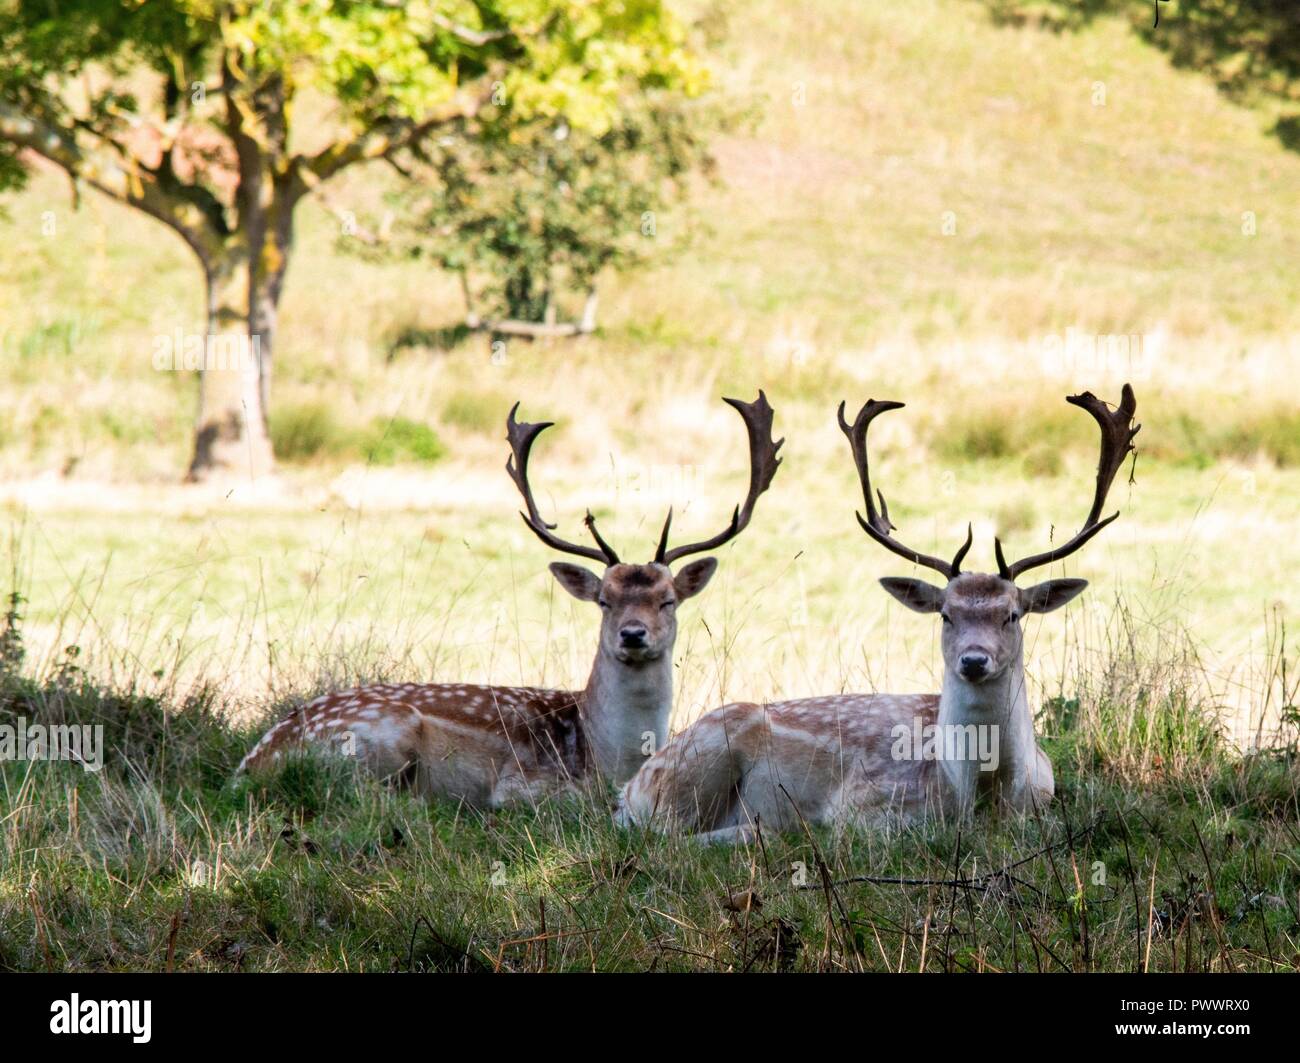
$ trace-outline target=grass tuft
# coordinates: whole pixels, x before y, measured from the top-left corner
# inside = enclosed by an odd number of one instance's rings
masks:
[[[347,454],[353,447],[353,433],[342,424],[330,406],[322,402],[311,402],[298,405],[277,404],[270,417],[270,432],[274,451],[279,459],[288,462],[300,462],[326,458],[338,458]]]
[[[434,430],[424,423],[400,416],[374,418],[363,428],[358,429],[343,422],[328,405],[320,403],[309,403],[282,409],[271,417],[272,444],[278,457],[283,461],[296,463],[351,460],[386,466],[405,463],[434,464],[445,456],[447,450]]]

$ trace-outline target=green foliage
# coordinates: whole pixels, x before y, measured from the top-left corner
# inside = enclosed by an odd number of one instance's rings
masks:
[[[1300,7],[1290,3],[1260,3],[1255,0],[1178,0],[1165,6],[1158,30],[1148,23],[1141,29],[1149,41],[1168,52],[1175,65],[1204,72],[1227,94],[1244,102],[1267,96],[1287,103],[1300,102]]]
[[[298,405],[282,405],[270,415],[269,424],[274,451],[281,460],[301,462],[321,457],[339,457],[347,453],[352,444],[352,436],[338,421],[331,407],[324,403],[314,402]]]
[[[369,428],[363,447],[366,460],[377,465],[391,465],[401,461],[432,463],[441,459],[445,454],[445,448],[435,432],[426,424],[402,417],[376,418]]]
[[[503,396],[478,390],[461,389],[455,392],[449,397],[441,412],[442,422],[468,432],[495,436],[501,431],[510,402]]]
[[[614,126],[629,96],[700,92],[706,73],[686,46],[685,30],[661,0],[477,0],[473,5],[440,0],[286,0],[280,4],[239,0],[151,0],[147,3],[106,4],[97,0],[3,0],[0,4],[0,192],[21,182],[19,147],[36,152],[74,177],[168,225],[198,257],[210,277],[249,273],[248,285],[226,284],[221,310],[271,345],[277,304],[290,258],[293,213],[303,196],[347,167],[414,149],[437,135],[510,137],[512,129],[563,115],[566,124],[600,138]],[[375,461],[395,460],[403,452],[430,461],[434,445],[404,429],[406,441],[392,448],[384,435],[375,445]],[[296,123],[302,98],[325,101],[328,114],[305,138]],[[226,413],[201,408],[199,440],[215,420],[232,423]],[[297,451],[325,445],[323,436],[291,434]],[[196,446],[194,473],[207,472],[209,446]],[[313,154],[299,153],[302,140],[313,142]]]
[[[20,158],[20,152],[16,145],[0,140],[0,193],[20,190],[26,185],[27,171]],[[0,201],[0,220],[9,220],[10,216],[6,205]]]
[[[593,133],[563,117],[533,120],[512,128],[492,128],[479,138],[444,138],[415,171],[419,180],[393,197],[403,218],[389,252],[428,260],[464,276],[473,310],[487,316],[539,322],[568,295],[571,317],[604,268],[627,270],[675,243],[661,229],[660,215],[684,199],[688,174],[710,171],[709,138],[730,122],[718,105],[663,91],[626,101],[612,127]]]
[[[685,47],[684,31],[659,0],[490,0],[472,5],[298,0],[256,5],[239,0],[171,0],[125,5],[79,0],[53,5],[37,0],[15,0],[0,7],[0,98],[15,100],[48,116],[72,118],[73,106],[50,85],[83,74],[92,65],[124,81],[98,80],[81,117],[91,119],[91,127],[122,128],[124,115],[141,111],[147,102],[128,91],[124,79],[139,64],[167,80],[171,112],[187,112],[194,81],[216,82],[221,59],[238,68],[237,81],[258,115],[271,101],[257,98],[257,91],[276,81],[290,97],[305,88],[319,91],[341,106],[344,118],[360,128],[397,119],[416,119],[451,97],[456,88],[490,74],[498,79],[513,112],[521,116],[566,114],[577,126],[606,128],[629,79],[648,88],[679,85],[695,92],[703,83],[704,71]]]
[[[282,460],[302,463],[320,460],[358,460],[380,465],[392,465],[401,462],[433,463],[445,456],[445,447],[432,428],[423,423],[399,416],[376,418],[361,430],[342,423],[329,405],[314,402],[282,407],[270,417],[271,438],[277,455]]]
[[[25,600],[19,591],[13,589],[8,596],[8,607],[2,618],[3,625],[0,629],[0,677],[14,677],[20,670],[27,655],[22,633],[22,606]]]
[[[1006,25],[1029,25],[1056,31],[1078,29],[1100,14],[1115,7],[1117,0],[982,0],[995,23]]]

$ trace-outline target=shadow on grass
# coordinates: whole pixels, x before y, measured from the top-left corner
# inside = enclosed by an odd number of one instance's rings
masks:
[[[0,676],[0,725],[88,725],[102,729],[105,763],[95,774],[74,763],[0,762],[0,970],[366,970],[415,972],[637,970],[717,971],[1292,970],[1300,965],[1300,840],[1295,749],[1233,756],[1208,717],[1147,678],[1131,704],[1087,694],[1048,700],[1041,720],[1058,776],[1057,801],[1039,818],[981,814],[974,823],[936,822],[875,832],[816,829],[730,850],[613,826],[608,792],[488,812],[417,796],[366,778],[348,761],[308,752],[253,780],[231,776],[260,729],[231,727],[208,691],[180,699],[97,685],[70,663],[39,680],[20,673],[21,652],[11,652]]]

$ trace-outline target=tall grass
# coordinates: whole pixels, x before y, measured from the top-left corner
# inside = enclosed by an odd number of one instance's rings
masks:
[[[107,762],[98,774],[64,763],[0,763],[0,968],[18,970],[973,970],[1292,970],[1300,966],[1300,874],[1292,858],[1300,777],[1293,734],[1243,760],[1225,746],[1184,643],[1151,639],[1121,610],[1085,671],[1046,703],[1039,723],[1058,772],[1058,800],[1039,817],[994,816],[874,832],[799,831],[746,849],[721,850],[611,826],[611,794],[597,787],[585,796],[484,813],[445,802],[426,803],[362,776],[347,762],[303,754],[266,779],[232,779],[238,759],[280,707],[315,693],[314,684],[265,707],[245,725],[234,725],[211,690],[158,694],[94,683],[73,662],[35,676],[12,649],[0,677],[0,723],[76,721],[104,727]],[[5,629],[6,646],[21,648],[21,610],[14,610]]]
[[[336,219],[320,204],[304,204],[279,338],[271,427],[285,476],[272,492],[171,489],[187,462],[196,381],[149,367],[152,339],[201,324],[200,279],[187,251],[148,220],[88,193],[70,214],[64,181],[43,173],[10,206],[0,327],[0,507],[22,530],[10,547],[18,590],[0,633],[0,719],[75,720],[103,725],[112,755],[100,776],[67,764],[0,763],[0,967],[25,969],[1221,969],[1297,967],[1296,670],[1279,631],[1297,607],[1294,499],[1300,489],[1297,273],[1287,267],[1300,161],[1280,148],[1256,114],[1233,107],[1107,19],[1074,36],[989,24],[978,6],[952,0],[856,5],[761,1],[719,55],[720,84],[762,113],[754,129],[718,145],[722,184],[700,193],[713,233],[670,264],[602,285],[602,332],[569,345],[512,343],[503,353],[452,325],[463,312],[454,278],[339,255]],[[742,435],[718,397],[767,390],[787,442],[782,470],[744,539],[722,553],[720,575],[682,619],[676,725],[726,700],[876,689],[936,689],[934,626],[886,605],[874,580],[894,571],[855,528],[856,491],[834,407],[887,396],[910,404],[873,429],[873,469],[907,538],[926,550],[953,550],[971,520],[987,567],[994,533],[1014,547],[1049,542],[1084,511],[1097,442],[1064,394],[1089,389],[1109,398],[1131,378],[1143,422],[1136,484],[1114,492],[1124,517],[1069,568],[1094,582],[1085,603],[1032,629],[1031,669],[1061,798],[1041,821],[984,819],[877,835],[765,837],[762,849],[720,853],[611,828],[607,794],[490,814],[412,799],[309,757],[264,785],[230,782],[237,759],[276,712],[329,687],[384,678],[581,683],[594,619],[555,593],[502,468],[505,411],[559,422],[536,452],[544,509],[572,529],[588,506],[627,556],[647,554],[669,504],[683,534],[715,532],[746,489]],[[358,172],[335,191],[341,201],[373,199],[376,176]],[[59,215],[57,240],[29,224],[48,208]],[[887,877],[949,881],[915,887],[847,879]]]

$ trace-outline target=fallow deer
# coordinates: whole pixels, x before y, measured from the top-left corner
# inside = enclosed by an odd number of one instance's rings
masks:
[[[896,540],[883,494],[877,507],[869,479],[866,438],[871,420],[903,403],[870,400],[850,425],[840,404],[839,423],[849,441],[865,500],[866,516],[857,519],[871,539],[912,563],[936,570],[946,580],[943,588],[910,577],[881,579],[885,589],[912,611],[941,614],[944,678],[939,695],[855,694],[801,699],[770,704],[736,703],[708,713],[648,760],[619,796],[618,821],[695,834],[708,841],[737,842],[749,839],[758,824],[781,832],[803,822],[870,823],[966,813],[983,798],[1023,811],[1048,803],[1055,792],[1051,763],[1036,741],[1026,689],[1021,619],[1028,613],[1047,613],[1069,602],[1087,586],[1083,579],[1054,579],[1023,589],[1015,583],[1024,572],[1072,555],[1118,515],[1100,519],[1106,496],[1140,426],[1131,424],[1137,403],[1128,384],[1115,412],[1089,392],[1066,399],[1095,417],[1101,432],[1101,449],[1092,506],[1079,533],[1056,548],[1008,564],[996,539],[997,574],[963,573],[960,567],[972,543],[972,529],[951,562],[922,554]]]
[[[672,653],[677,631],[676,606],[704,589],[718,566],[713,556],[691,561],[674,574],[670,567],[685,556],[714,550],[733,539],[749,525],[758,497],[767,490],[780,463],[771,434],[773,412],[762,390],[754,403],[724,399],[742,415],[749,437],[750,475],[748,494],[723,531],[707,540],[669,547],[672,510],[668,513],[652,563],[625,564],[600,534],[590,511],[584,520],[595,547],[564,541],[540,515],[528,479],[529,454],[539,434],[552,424],[517,422],[517,402],[506,422],[512,454],[505,467],[525,501],[524,523],[550,548],[603,564],[601,576],[580,565],[556,562],[549,568],[562,587],[579,600],[597,603],[602,613],[598,648],[587,686],[581,691],[467,684],[379,684],[326,694],[273,725],[239,767],[242,772],[269,765],[287,751],[312,743],[343,750],[382,777],[399,777],[427,796],[449,796],[483,808],[575,788],[595,772],[617,786],[629,780],[650,753],[666,741],[673,698]]]

